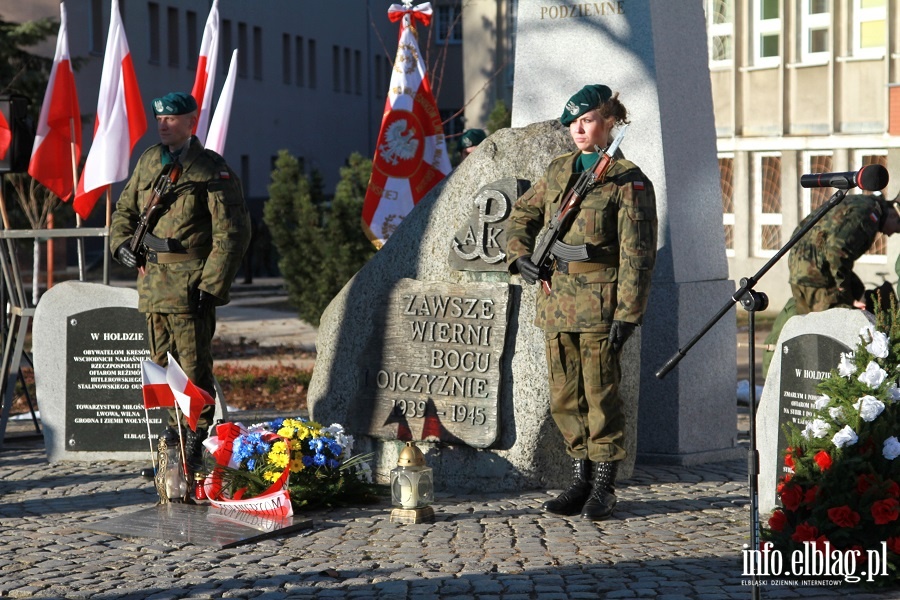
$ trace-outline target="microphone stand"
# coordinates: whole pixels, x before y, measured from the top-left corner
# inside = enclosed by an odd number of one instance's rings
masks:
[[[833,208],[843,200],[846,194],[846,190],[838,189],[826,203],[822,205],[773,257],[754,275],[740,279],[740,286],[720,310],[684,347],[679,349],[656,374],[657,378],[662,379],[673,369],[693,346],[738,302],[748,311],[750,386],[750,423],[749,427],[750,447],[748,455],[748,469],[751,507],[750,556],[759,558],[759,518],[758,489],[759,459],[756,441],[755,326],[755,312],[766,309],[769,300],[766,295],[753,289],[757,282],[812,228]],[[754,600],[760,599],[760,592],[757,580],[757,569],[752,567],[755,558],[751,562],[752,580],[751,593]]]

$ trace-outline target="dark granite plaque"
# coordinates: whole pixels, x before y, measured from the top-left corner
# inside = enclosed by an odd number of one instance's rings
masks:
[[[68,451],[149,451],[148,432],[141,390],[141,361],[149,359],[145,317],[134,308],[109,307],[86,311],[70,316],[67,323],[66,414],[65,438]],[[159,409],[150,411],[150,429],[155,432],[160,430],[165,413]]]
[[[221,509],[209,506],[167,503],[132,513],[81,525],[86,530],[108,533],[127,538],[149,538],[217,547],[221,549],[234,547],[243,544],[291,533],[312,527],[312,520],[291,516],[277,520],[248,513]]]
[[[453,284],[402,279],[387,300],[384,319],[376,327],[378,335],[364,354],[362,399],[374,407],[369,432],[372,436],[390,439],[442,441],[482,448],[490,446],[499,434],[498,414],[500,369],[507,325],[508,285],[492,283]]]
[[[821,380],[830,377],[830,373],[839,364],[842,353],[850,352],[850,348],[831,337],[815,334],[806,334],[789,339],[781,345],[781,383],[779,400],[778,467],[778,478],[790,472],[783,460],[785,451],[788,446],[788,439],[784,431],[785,424],[792,423],[803,425],[811,421],[815,402],[820,396],[816,389]]]
[[[482,187],[469,202],[469,219],[457,233],[452,241],[449,256],[449,264],[454,269],[472,271],[506,271],[506,222],[513,204],[529,187],[529,181],[512,178],[506,178]]]

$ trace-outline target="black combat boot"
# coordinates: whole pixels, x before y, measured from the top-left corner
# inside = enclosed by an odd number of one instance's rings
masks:
[[[600,462],[593,463],[594,475],[594,484],[581,513],[582,518],[594,521],[603,520],[611,516],[617,501],[614,488],[618,462]]]
[[[574,515],[581,511],[591,491],[591,461],[583,459],[573,459],[573,481],[569,488],[556,498],[545,502],[542,506],[543,510],[550,513],[568,516]]]
[[[185,441],[185,446],[186,462],[193,473],[202,470],[203,464],[203,441],[207,439],[208,429],[198,427],[196,431],[186,430]]]

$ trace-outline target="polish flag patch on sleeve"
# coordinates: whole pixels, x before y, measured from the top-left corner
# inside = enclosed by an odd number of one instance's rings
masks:
[[[645,189],[645,185],[643,181],[634,181],[632,185],[633,185],[633,189],[638,191],[642,191]]]
[[[870,213],[870,218],[874,223],[878,223],[879,221],[879,217],[874,213]]]
[[[220,171],[219,174],[219,178],[222,179],[226,179],[226,180],[230,179],[230,172],[226,171]]]

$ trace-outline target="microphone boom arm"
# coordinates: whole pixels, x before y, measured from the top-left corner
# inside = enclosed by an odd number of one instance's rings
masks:
[[[674,368],[694,345],[730,310],[735,303],[744,301],[746,296],[751,292],[758,281],[814,226],[823,218],[825,214],[842,201],[846,194],[846,190],[838,189],[812,216],[803,227],[798,230],[784,246],[751,277],[741,279],[740,286],[735,292],[730,299],[706,325],[690,340],[671,357],[656,374],[657,378],[662,379]]]

